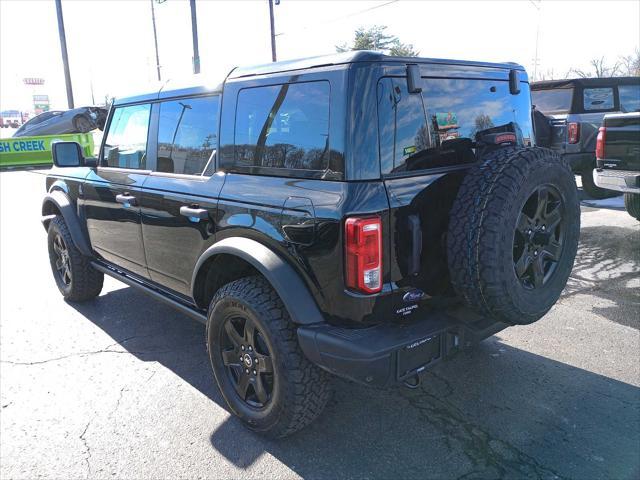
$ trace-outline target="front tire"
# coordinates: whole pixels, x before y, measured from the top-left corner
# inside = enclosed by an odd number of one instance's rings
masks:
[[[296,329],[278,295],[263,277],[253,276],[231,282],[216,292],[210,304],[207,325],[207,346],[216,381],[231,411],[242,420],[249,429],[273,437],[285,437],[303,428],[320,415],[330,396],[329,375],[306,359],[297,342]]]
[[[628,214],[637,220],[640,220],[640,194],[630,193],[624,193],[624,200],[625,208]]]
[[[51,220],[48,229],[48,245],[50,264],[57,287],[66,300],[74,302],[81,302],[89,300],[99,295],[103,286],[104,275],[91,266],[90,259],[82,255],[74,244],[63,217],[57,216]]]
[[[550,150],[536,147],[517,150],[499,150],[469,171],[463,181],[451,211],[447,239],[447,256],[452,283],[456,292],[469,306],[485,316],[511,324],[530,324],[541,318],[557,301],[570,275],[577,249],[580,224],[580,212],[574,176],[568,165]]]

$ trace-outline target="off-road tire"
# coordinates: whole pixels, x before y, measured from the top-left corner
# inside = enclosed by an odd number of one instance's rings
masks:
[[[628,214],[637,220],[640,220],[640,194],[632,193],[624,193],[624,202],[625,208]]]
[[[447,260],[454,290],[465,303],[484,316],[511,324],[530,324],[541,318],[558,299],[571,272],[577,249],[580,224],[580,210],[574,176],[567,163],[550,150],[536,147],[498,150],[470,169],[463,181],[451,211],[447,239]],[[516,275],[514,264],[514,248],[516,224],[527,201],[535,190],[548,185],[557,190],[562,199],[564,227],[561,251],[553,271],[539,288],[527,289]]]
[[[278,295],[268,282],[262,276],[251,276],[230,282],[217,291],[210,303],[207,324],[207,348],[216,381],[231,411],[242,420],[249,429],[274,438],[285,437],[303,428],[317,418],[323,410],[331,395],[329,374],[306,359],[297,342],[296,328]],[[222,359],[221,337],[226,317],[235,313],[250,317],[265,338],[271,353],[274,373],[273,390],[269,401],[263,409],[256,409],[247,404],[236,392]]]
[[[75,245],[64,220],[61,216],[57,216],[50,221],[48,229],[48,247],[51,269],[58,288],[65,299],[72,302],[83,302],[94,298],[100,294],[103,286],[104,274],[96,270],[91,266],[89,258],[81,254]],[[68,264],[71,274],[70,282],[66,285],[56,266],[57,257],[54,247],[54,242],[59,234],[68,253]]]
[[[593,173],[594,169],[590,168],[580,173],[581,178],[582,186],[583,191],[592,199],[604,199],[614,197],[619,195],[619,192],[607,189],[602,188],[596,185],[593,177]]]

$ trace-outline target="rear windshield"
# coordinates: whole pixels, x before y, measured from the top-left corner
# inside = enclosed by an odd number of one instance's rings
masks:
[[[451,167],[476,161],[475,148],[478,134],[482,135],[485,130],[514,133],[520,145],[530,145],[532,141],[531,107],[528,84],[521,81],[519,95],[510,94],[508,81],[499,80],[450,78],[422,78],[422,93],[408,93],[406,77],[382,77],[377,85],[379,148],[382,174],[387,175],[406,175],[412,172],[434,168]]]
[[[532,103],[537,107],[535,108],[543,113],[557,114],[568,113],[570,112],[574,89],[571,88],[564,88],[560,89],[549,89],[532,91]]]

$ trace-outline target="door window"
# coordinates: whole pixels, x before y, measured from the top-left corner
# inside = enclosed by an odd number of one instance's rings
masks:
[[[160,114],[158,136],[158,154],[157,171],[180,174],[199,175],[212,174],[214,167],[214,158],[217,147],[219,96],[198,97],[164,102],[160,104]]]
[[[120,107],[116,107],[110,123],[101,158],[102,164],[111,167],[142,169],[146,169],[146,159],[147,137],[151,107],[150,104],[143,104]]]

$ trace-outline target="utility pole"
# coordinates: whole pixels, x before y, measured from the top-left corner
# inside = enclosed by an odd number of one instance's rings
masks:
[[[194,74],[200,73],[200,61],[198,43],[197,19],[196,12],[196,7],[195,0],[190,0],[191,14],[192,29],[193,49],[193,66]]]
[[[537,0],[538,4],[533,0],[529,0],[532,5],[536,8],[537,12],[536,40],[535,47],[535,57],[533,61],[533,65],[534,69],[533,74],[533,80],[538,80],[539,50],[538,51],[539,42],[540,20],[540,4],[541,0]]]
[[[152,21],[153,27],[154,40],[156,59],[157,73],[158,81],[161,81],[161,77],[160,68],[158,48],[157,35],[155,17],[154,0],[150,0],[151,6]]]
[[[276,48],[275,32],[274,19],[274,10],[273,0],[269,0],[270,19],[271,39],[272,59],[273,63],[277,61]],[[280,0],[275,0],[276,5],[279,5]]]
[[[69,64],[66,40],[65,30],[62,9],[61,0],[55,0],[56,6],[58,25],[61,48],[64,72],[65,76],[66,92],[67,94],[68,106],[69,110],[74,108],[74,102],[71,82]]]

